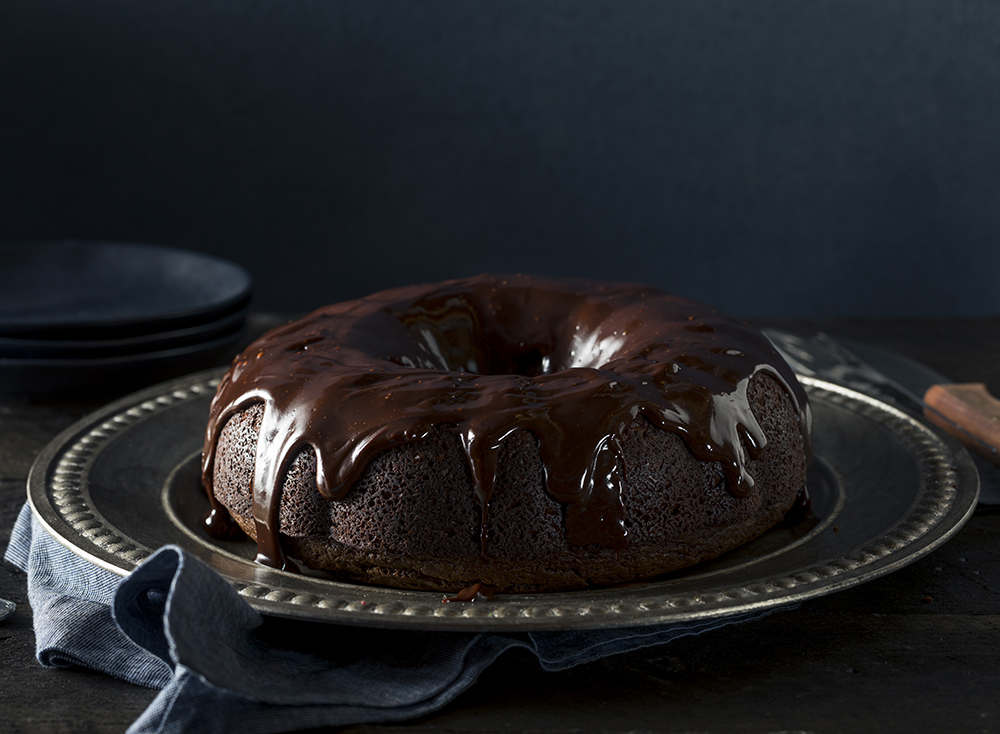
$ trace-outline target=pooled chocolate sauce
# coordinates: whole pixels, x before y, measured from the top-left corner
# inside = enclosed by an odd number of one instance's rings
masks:
[[[812,510],[812,502],[808,487],[803,487],[799,491],[792,506],[786,513],[783,522],[786,526],[794,526],[811,519],[817,519]]]
[[[766,371],[784,385],[799,411],[808,438],[807,398],[789,368],[759,331],[724,317],[712,309],[639,285],[482,276],[437,284],[406,287],[319,309],[302,319],[269,332],[240,354],[223,378],[212,403],[203,456],[202,477],[215,513],[223,511],[210,489],[217,438],[228,417],[256,402],[264,405],[253,476],[253,514],[258,542],[258,562],[285,567],[278,534],[280,491],[287,464],[303,446],[316,450],[318,490],[327,498],[343,498],[374,457],[389,448],[425,437],[434,426],[451,425],[460,439],[482,510],[481,537],[483,554],[487,553],[486,521],[501,445],[512,432],[525,428],[538,439],[549,494],[565,506],[565,534],[570,545],[598,545],[619,550],[629,542],[621,496],[626,479],[620,437],[637,416],[680,436],[696,459],[720,463],[732,495],[744,496],[755,484],[746,467],[767,441],[749,406],[746,389],[753,374]]]
[[[492,599],[498,592],[497,587],[482,584],[480,581],[473,584],[462,589],[453,596],[446,596],[442,598],[442,603],[465,602],[474,602],[480,599],[487,600]]]
[[[242,530],[213,495],[209,500],[212,507],[203,524],[207,532],[214,537],[223,540],[234,540],[243,536]]]

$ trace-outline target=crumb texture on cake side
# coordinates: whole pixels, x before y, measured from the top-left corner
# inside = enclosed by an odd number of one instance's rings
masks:
[[[726,491],[719,467],[694,458],[679,437],[639,420],[625,434],[627,489],[624,499],[630,542],[625,552],[590,546],[575,548],[566,545],[561,506],[545,492],[543,468],[535,439],[523,430],[503,447],[497,484],[488,513],[487,558],[480,558],[480,509],[456,434],[441,427],[428,438],[389,450],[371,463],[361,480],[342,501],[324,498],[316,488],[314,451],[304,448],[292,460],[282,486],[281,532],[291,554],[312,567],[329,570],[351,580],[417,589],[446,590],[477,582],[512,591],[571,589],[648,578],[714,558],[760,535],[783,518],[805,483],[806,452],[795,408],[779,384],[765,374],[751,381],[750,400],[769,440],[764,452],[750,467],[758,482],[748,495],[738,499]],[[250,484],[262,409],[259,403],[232,417],[221,433],[215,468],[215,493],[247,535],[255,539]]]

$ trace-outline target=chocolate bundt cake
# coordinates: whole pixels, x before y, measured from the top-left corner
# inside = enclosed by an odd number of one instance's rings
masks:
[[[220,383],[211,408],[203,457],[203,480],[213,509],[206,525],[222,533],[231,519],[258,544],[258,562],[289,568],[288,557],[347,579],[399,587],[451,590],[477,582],[509,591],[545,591],[646,579],[717,556],[763,533],[783,517],[805,486],[809,423],[807,400],[793,373],[760,332],[706,307],[638,285],[482,276],[397,289],[326,307],[265,335],[239,355]]]

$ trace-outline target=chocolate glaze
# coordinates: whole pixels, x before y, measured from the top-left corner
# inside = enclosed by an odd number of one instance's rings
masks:
[[[396,445],[420,439],[434,426],[452,425],[460,438],[482,510],[481,545],[487,553],[486,522],[500,445],[515,429],[527,429],[538,439],[549,494],[564,505],[566,540],[572,545],[594,544],[615,549],[628,543],[621,498],[625,477],[619,436],[638,415],[680,436],[697,459],[720,463],[730,493],[741,497],[755,484],[746,467],[767,441],[748,404],[747,387],[751,376],[764,370],[784,385],[799,411],[808,440],[808,402],[793,373],[759,331],[701,305],[638,285],[545,280],[522,276],[485,276],[396,289],[319,309],[302,319],[267,333],[238,356],[220,383],[209,414],[201,475],[216,517],[207,526],[224,526],[217,516],[226,511],[214,497],[211,485],[216,441],[228,417],[258,401],[264,405],[253,477],[253,512],[258,543],[258,562],[285,568],[278,532],[280,489],[287,464],[303,446],[316,450],[318,490],[327,498],[343,498],[376,455]]]

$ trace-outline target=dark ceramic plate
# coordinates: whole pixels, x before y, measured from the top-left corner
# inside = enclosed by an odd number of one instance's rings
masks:
[[[208,323],[248,303],[252,283],[246,271],[234,264],[206,255],[150,245],[67,241],[63,242],[0,244],[0,336],[25,336],[34,339],[63,339],[80,340],[122,338]]]
[[[238,350],[245,338],[244,330],[239,327],[233,331],[211,340],[188,346],[121,356],[87,359],[16,359],[0,358],[0,393],[41,395],[60,394],[85,389],[89,394],[117,393],[158,382],[180,374],[228,363]]]
[[[161,545],[174,542],[214,567],[252,606],[268,614],[318,621],[415,629],[508,630],[610,628],[685,621],[770,609],[848,588],[891,572],[922,557],[952,536],[975,509],[979,479],[966,451],[911,416],[869,396],[814,378],[802,378],[814,412],[814,460],[809,479],[815,516],[795,526],[780,525],[754,541],[714,561],[658,579],[615,587],[540,594],[503,594],[475,604],[442,604],[442,594],[362,585],[265,568],[253,562],[254,545],[248,541],[216,542],[200,526],[208,505],[199,483],[198,461],[209,404],[221,372],[194,374],[126,397],[85,418],[55,439],[38,457],[28,479],[28,497],[36,514],[55,537],[76,553],[123,576]]]
[[[90,359],[131,355],[177,348],[207,342],[238,331],[244,326],[247,316],[246,308],[240,308],[234,312],[223,316],[217,320],[198,325],[124,338],[83,340],[37,339],[0,336],[0,358],[37,359]]]

